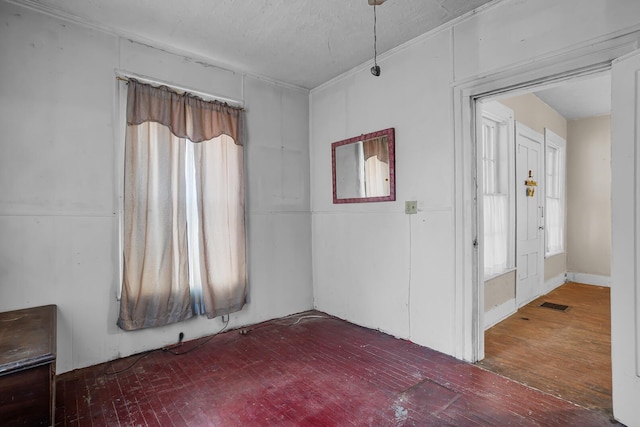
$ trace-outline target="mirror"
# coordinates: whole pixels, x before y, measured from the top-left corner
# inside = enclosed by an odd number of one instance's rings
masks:
[[[388,201],[395,201],[395,148],[394,128],[387,129],[332,143],[333,203],[354,203]]]

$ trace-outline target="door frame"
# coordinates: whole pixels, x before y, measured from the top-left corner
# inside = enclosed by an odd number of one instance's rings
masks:
[[[616,113],[611,116],[612,142],[611,158],[612,166],[612,187],[611,196],[612,218],[612,254],[611,325],[613,406],[614,416],[626,425],[640,427],[640,418],[637,408],[638,398],[640,394],[640,312],[640,289],[638,281],[638,263],[640,259],[638,225],[637,215],[640,207],[640,180],[637,173],[640,165],[638,123],[640,121],[638,101],[640,62],[640,48],[635,52],[614,62],[612,73],[612,107]]]
[[[484,310],[483,303],[484,287],[478,241],[479,226],[477,161],[479,149],[476,136],[477,120],[477,100],[507,94],[513,96],[574,78],[609,70],[613,60],[637,50],[640,31],[634,31],[595,43],[584,43],[560,53],[556,52],[521,65],[500,70],[490,74],[452,83],[454,148],[454,219],[455,241],[455,345],[454,356],[473,363],[484,357]]]

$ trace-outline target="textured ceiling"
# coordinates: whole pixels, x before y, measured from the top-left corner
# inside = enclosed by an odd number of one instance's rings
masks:
[[[365,0],[127,0],[15,0],[13,1],[96,25],[144,42],[154,41],[161,47],[178,49],[203,58],[210,58],[214,64],[249,72],[302,87],[313,88],[354,67],[373,58],[373,7]],[[491,0],[389,0],[377,8],[378,40],[378,55],[487,3]]]

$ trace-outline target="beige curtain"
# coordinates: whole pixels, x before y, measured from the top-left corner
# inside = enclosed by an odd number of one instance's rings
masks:
[[[157,122],[169,127],[174,135],[182,138],[186,138],[193,142],[200,142],[212,139],[223,134],[230,136],[237,145],[244,145],[242,136],[244,115],[242,110],[217,101],[209,102],[188,94],[178,94],[166,86],[156,87],[138,82],[132,79],[128,83],[127,116],[127,125],[134,125],[148,121]]]
[[[388,137],[384,136],[370,139],[363,142],[363,149],[365,164],[364,163],[365,177],[365,193],[366,197],[376,197],[387,196],[390,194],[389,161]]]
[[[244,192],[242,129],[243,111],[217,102],[209,102],[187,95],[179,95],[166,88],[156,88],[131,80],[128,87],[127,126],[125,157],[124,268],[118,325],[125,330],[158,326],[179,321],[203,312],[210,318],[242,309],[245,301],[246,282],[245,265]],[[195,190],[187,194],[188,168],[195,176]],[[191,222],[186,218],[189,205],[195,205],[196,219]],[[201,290],[190,284],[189,264],[198,268],[192,271],[191,281],[203,285]],[[194,150],[187,159],[187,148]],[[193,236],[196,242],[190,242],[188,236]]]
[[[364,156],[365,161],[374,156],[378,157],[378,160],[388,164],[389,162],[388,137],[384,136],[370,139],[363,142],[363,146]]]
[[[200,281],[202,285],[202,306],[207,317],[211,318],[240,310],[245,303],[245,286],[246,280],[245,263],[244,190],[243,174],[237,171],[243,171],[243,147],[234,144],[230,137],[224,135],[214,140],[194,145],[194,161],[196,193],[208,195],[198,199],[197,207],[199,227],[198,245],[200,266]]]
[[[124,264],[119,324],[122,329],[127,330],[158,326],[179,321],[193,316],[190,305],[187,260],[184,178],[184,141],[172,135],[168,128],[157,123],[147,122],[140,125],[127,127],[125,148],[124,231]]]

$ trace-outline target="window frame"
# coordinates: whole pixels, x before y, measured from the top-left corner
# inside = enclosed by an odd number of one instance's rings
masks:
[[[114,113],[116,125],[114,131],[115,146],[114,165],[114,172],[116,187],[116,191],[114,203],[117,209],[115,213],[117,220],[117,252],[115,255],[118,265],[118,274],[116,281],[115,297],[117,301],[121,300],[123,282],[124,263],[123,265],[124,237],[124,190],[125,168],[125,145],[127,122],[126,118],[127,106],[127,81],[123,78],[115,78],[116,86],[115,90],[116,100],[114,107]]]
[[[504,140],[498,150],[498,160],[508,164],[496,167],[497,181],[503,181],[504,189],[497,183],[497,192],[487,194],[504,194],[508,200],[508,235],[506,268],[502,271],[488,275],[484,272],[484,250],[481,262],[483,271],[482,275],[484,282],[515,270],[516,246],[515,167],[515,116],[513,110],[497,101],[487,101],[482,103],[480,129],[482,130],[483,122],[485,118],[503,126],[502,130],[498,132]],[[480,180],[484,180],[484,155],[480,152],[478,176]],[[477,183],[482,187],[479,192],[479,196],[485,196],[484,182]],[[484,239],[484,229],[480,229],[481,233]],[[500,176],[500,169],[505,176]],[[478,148],[483,150],[483,145]]]
[[[545,259],[562,254],[566,252],[566,155],[566,140],[548,128],[545,128],[544,139],[545,139],[544,156],[545,183],[544,194],[544,231],[544,245]],[[560,213],[561,235],[562,235],[560,248],[553,248],[553,250],[549,250],[548,245],[548,241],[549,225],[548,221],[549,215],[548,202],[549,196],[547,186],[551,179],[556,180],[555,178],[549,178],[549,168],[547,155],[550,147],[558,151],[557,183],[559,196],[555,199],[559,200]]]
[[[231,106],[243,108],[245,101],[213,94],[185,86],[179,86],[171,82],[147,76],[122,69],[115,69],[114,101],[112,111],[115,125],[113,129],[114,151],[113,166],[115,187],[113,204],[115,208],[113,214],[117,222],[117,242],[114,255],[118,265],[118,274],[115,280],[115,299],[120,302],[122,293],[124,266],[123,254],[124,248],[124,203],[125,169],[125,152],[127,124],[128,79],[134,78],[141,82],[153,85],[166,86],[179,93],[188,93],[199,97],[206,101],[218,101],[227,103]]]

